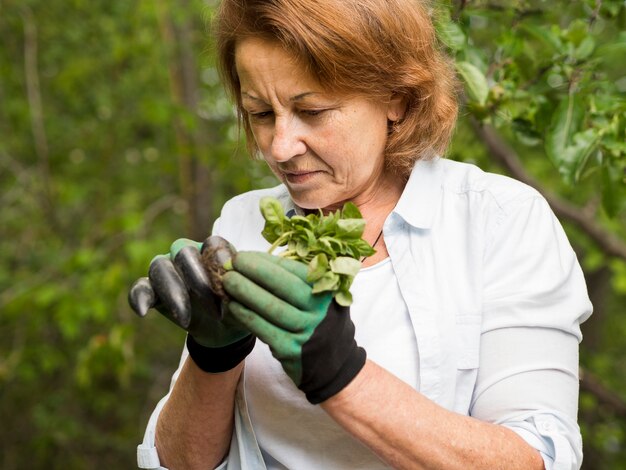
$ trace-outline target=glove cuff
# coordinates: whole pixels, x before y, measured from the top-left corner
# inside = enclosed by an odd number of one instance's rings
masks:
[[[353,348],[347,357],[342,367],[339,368],[338,372],[333,379],[316,389],[310,390],[304,390],[307,400],[312,404],[318,404],[333,396],[347,386],[361,370],[365,364],[366,360],[366,350],[356,345],[356,342],[353,342]]]
[[[350,317],[350,309],[339,305],[333,300],[329,306],[325,317],[315,329],[312,335],[302,348],[302,377],[298,386],[305,394],[309,402],[313,404],[321,403],[346,387],[361,370],[366,362],[366,351],[357,345],[355,338],[355,327]]]
[[[223,347],[215,348],[206,347],[197,342],[192,336],[188,334],[186,342],[187,347],[190,356],[197,366],[205,372],[212,373],[218,373],[227,371],[233,368],[237,365],[251,352],[255,345],[256,337],[252,335],[247,336],[236,342]]]

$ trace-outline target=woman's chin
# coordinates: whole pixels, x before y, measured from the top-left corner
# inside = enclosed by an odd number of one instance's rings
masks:
[[[327,191],[319,190],[307,190],[305,191],[294,188],[288,186],[288,190],[293,201],[300,208],[307,210],[316,210],[322,208],[322,209],[333,204],[332,198],[330,198]]]
[[[346,200],[330,198],[328,194],[317,197],[311,196],[307,197],[295,194],[290,191],[291,198],[297,206],[304,210],[316,210],[322,209],[324,213],[338,210],[342,208]]]

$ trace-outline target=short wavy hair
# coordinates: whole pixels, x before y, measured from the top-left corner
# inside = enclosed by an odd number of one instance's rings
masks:
[[[276,41],[304,65],[324,87],[333,91],[360,95],[374,99],[389,99],[391,92],[403,96],[408,104],[404,117],[396,123],[390,123],[385,158],[387,168],[407,177],[416,160],[444,154],[454,129],[458,110],[456,77],[451,61],[440,49],[426,4],[419,0],[222,0],[213,24],[217,48],[218,69],[225,87],[236,103],[239,121],[246,133],[249,151],[254,155],[259,152],[242,106],[240,84],[235,65],[235,47],[244,38],[255,37]]]

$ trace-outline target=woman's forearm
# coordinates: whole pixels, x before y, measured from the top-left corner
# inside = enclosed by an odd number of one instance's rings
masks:
[[[512,431],[504,427],[484,422],[446,410],[425,397],[374,363],[369,360],[360,373],[345,389],[321,404],[322,408],[345,429],[370,448],[381,458],[395,468],[408,469],[463,469],[472,468],[542,470],[544,466],[540,454]]]
[[[156,429],[156,445],[161,465],[173,470],[179,469],[214,468],[223,460],[228,452],[233,428],[235,392],[243,367],[243,362],[233,369],[224,373],[214,374],[207,373],[198,368],[191,358],[187,358],[168,400],[160,414]]]

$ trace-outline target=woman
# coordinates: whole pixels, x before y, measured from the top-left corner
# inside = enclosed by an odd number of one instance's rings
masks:
[[[198,243],[175,241],[168,256],[159,256],[151,263],[150,276],[131,289],[130,302],[141,315],[155,302],[141,293],[156,294],[159,311],[190,333],[170,391],[154,412],[138,454],[140,468],[389,468],[579,468],[582,457],[577,418],[579,324],[592,313],[583,278],[572,249],[545,201],[532,189],[507,178],[485,173],[473,166],[441,159],[457,116],[450,64],[437,52],[432,26],[423,5],[411,0],[225,0],[217,15],[218,51],[222,75],[235,100],[251,151],[263,157],[283,184],[275,188],[243,194],[226,203],[213,231],[239,249],[223,284],[231,300],[224,309],[199,267]],[[262,254],[270,246],[261,236],[263,222],[257,204],[267,194],[279,199],[288,213],[338,209],[347,201],[356,203],[367,222],[364,238],[374,246],[377,254],[365,259],[351,289],[355,301],[350,308],[340,308],[329,295],[313,294],[304,279],[305,265]]]

